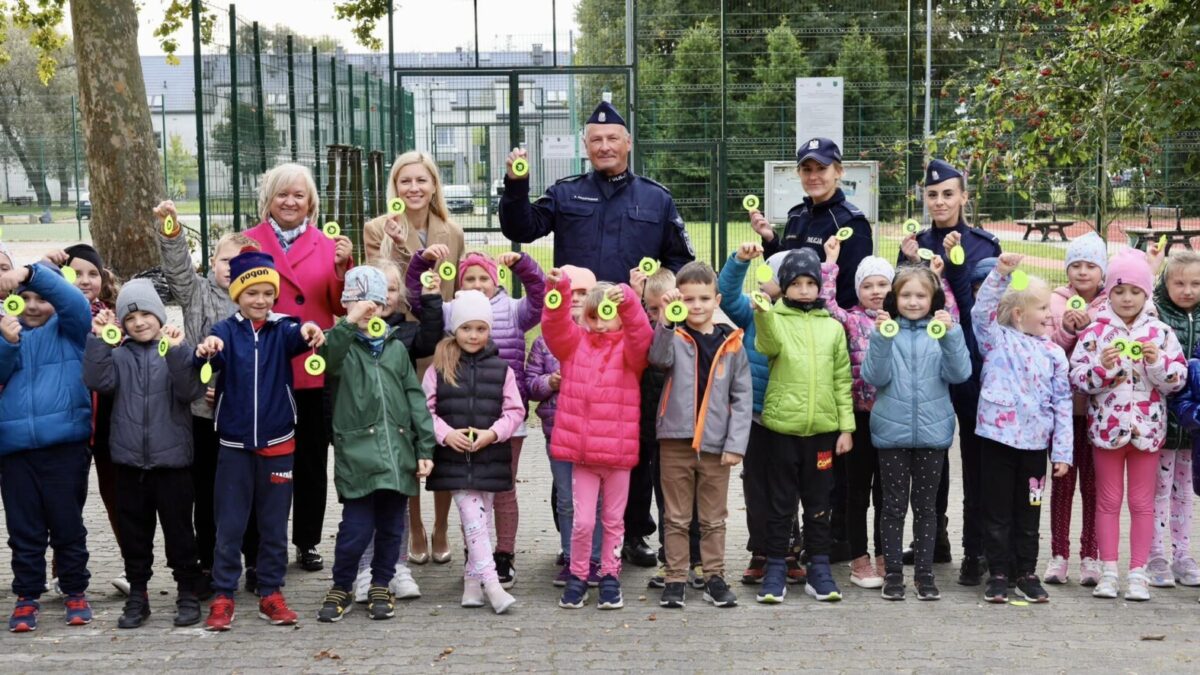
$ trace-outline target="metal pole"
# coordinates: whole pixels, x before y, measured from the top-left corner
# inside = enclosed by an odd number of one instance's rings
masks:
[[[231,161],[231,173],[233,229],[240,232],[242,222],[240,196],[240,150],[241,146],[240,125],[240,100],[238,91],[240,76],[237,57],[236,5],[230,4],[229,9],[230,53],[230,95],[229,108],[231,112],[231,145],[230,149]]]
[[[197,134],[198,188],[201,246],[202,253],[201,258],[204,271],[208,270],[208,225],[205,153],[205,146],[203,122],[204,109],[203,100],[202,58],[201,47],[200,0],[191,0],[191,8],[193,36],[193,72],[195,87],[195,114]]]
[[[727,174],[728,166],[726,134],[727,110],[726,24],[725,1],[720,2],[720,34],[721,66],[720,96],[721,104],[720,129],[720,137],[718,151],[718,198],[717,205],[719,249],[722,254],[727,250],[727,217],[725,205],[725,197],[728,190],[728,178]],[[710,241],[710,246],[714,243]]]
[[[388,31],[388,70],[389,94],[388,98],[389,118],[389,150],[392,157],[397,156],[397,123],[395,119],[396,103],[396,88],[394,34],[394,9],[393,2],[389,1],[387,5]]]
[[[72,140],[74,160],[74,174],[76,205],[77,235],[77,240],[82,240],[82,223],[81,214],[79,206],[80,199],[79,158],[77,124],[76,98],[72,95],[71,100],[72,128]],[[7,181],[7,161],[5,165],[6,183]]]
[[[330,67],[331,79],[330,88],[331,100],[332,120],[333,124],[332,129],[332,141],[336,146],[339,142],[338,95],[337,88],[336,65],[337,67],[336,56],[330,57]]]
[[[931,58],[932,36],[932,0],[926,0],[925,43],[925,67],[924,118],[922,152],[922,166],[927,165],[929,160],[929,150],[928,143],[931,136],[931,98],[932,76]],[[928,204],[922,198],[923,218],[928,212]]]
[[[314,176],[316,184],[320,187],[321,181],[321,170],[322,158],[320,136],[321,127],[320,122],[319,89],[318,77],[319,71],[317,46],[311,47],[312,67],[313,113],[314,130],[313,134],[314,154]]]
[[[267,170],[265,117],[262,76],[261,52],[258,22],[252,22],[255,71],[255,83],[257,107],[257,121],[259,141],[259,171],[264,174]]]
[[[556,67],[558,66],[557,55],[557,37],[556,14],[556,0],[551,0],[552,20],[552,65]]]
[[[288,83],[289,132],[290,144],[290,153],[292,162],[298,162],[297,120],[294,53],[293,48],[293,36],[289,33],[286,38]]]
[[[161,135],[163,158],[164,186],[166,197],[171,198],[169,183],[169,174],[167,158],[167,150],[168,152],[165,107],[165,98],[166,94],[164,89],[162,96],[160,107],[161,117]]]
[[[511,148],[521,147],[521,133],[519,83],[519,75],[513,71],[508,77],[509,93],[509,131]],[[514,277],[513,284],[513,297],[520,298],[522,294],[522,289],[519,280]],[[520,245],[514,242],[512,246],[512,251],[520,251]]]
[[[479,42],[478,19],[478,0],[473,0],[473,12],[474,34],[475,67],[479,69],[480,63],[480,51]]]
[[[905,115],[906,125],[905,134],[906,138],[905,169],[904,183],[906,192],[905,209],[906,217],[911,217],[913,204],[911,179],[913,175],[912,125],[913,109],[913,82],[912,77],[913,55],[913,0],[907,0],[906,50],[906,100]]]
[[[352,65],[347,62],[348,103],[348,114],[349,128],[348,145],[352,146],[355,145],[355,109],[354,86],[354,79],[352,71]]]
[[[365,141],[362,146],[369,152],[371,148],[371,116],[370,93],[370,84],[368,71],[364,70],[363,75],[364,104],[363,108],[364,112],[365,128]]]

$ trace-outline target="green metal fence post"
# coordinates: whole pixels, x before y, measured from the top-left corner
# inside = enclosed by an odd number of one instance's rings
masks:
[[[78,134],[77,117],[77,106],[75,97],[72,94],[71,99],[72,127],[72,141],[74,160],[74,176],[76,203],[77,239],[82,241],[82,215],[79,206],[80,192]]]
[[[397,135],[397,121],[394,113],[396,109],[396,90],[397,86],[395,70],[394,19],[394,3],[390,1],[387,4],[388,34],[388,71],[389,93],[388,102],[389,118],[389,145],[390,155],[394,157],[398,154]]]
[[[258,21],[252,24],[253,36],[255,79],[255,91],[257,106],[257,120],[259,143],[259,171],[264,174],[267,170],[266,144],[265,137],[266,131],[262,76],[261,51]]]
[[[204,117],[201,40],[200,0],[191,0],[191,11],[193,39],[193,68],[195,100],[195,115],[197,135],[198,190],[201,244],[203,270],[208,271],[208,217],[207,202],[205,145],[203,121]]]
[[[164,90],[160,105],[160,113],[161,119],[160,123],[161,131],[161,140],[163,156],[164,192],[168,199],[171,198],[167,157],[168,146],[167,139],[165,101],[166,94]]]
[[[520,147],[522,138],[520,115],[519,75],[511,71],[508,77],[509,95],[509,135],[510,147]],[[513,297],[518,298],[522,297],[522,287],[518,279],[513,275]],[[520,244],[515,242],[511,245],[513,251],[520,251]]]
[[[348,112],[348,126],[349,130],[348,139],[348,145],[356,145],[355,140],[355,109],[354,86],[354,78],[351,64],[347,63],[346,70],[348,89],[348,102],[347,106]]]
[[[371,151],[371,107],[370,88],[369,73],[364,69],[363,76],[363,81],[364,101],[363,106],[365,126],[365,139],[363,145],[364,150]]]
[[[331,77],[330,86],[331,100],[332,120],[333,124],[332,131],[332,141],[334,145],[338,144],[340,140],[339,133],[339,119],[337,83],[337,67],[336,57],[330,57],[330,69]]]
[[[319,190],[321,182],[321,151],[320,132],[321,128],[320,121],[319,88],[318,76],[319,72],[317,46],[311,47],[312,69],[313,120],[314,128],[313,134],[314,156],[314,177]]]
[[[238,90],[240,77],[237,56],[237,22],[235,5],[229,4],[229,20],[230,42],[229,51],[230,73],[230,99],[229,104],[231,112],[231,145],[230,149],[231,163],[232,212],[234,231],[240,231],[241,227],[240,178],[241,169],[240,164],[240,131],[239,127],[240,113],[240,102]]]
[[[293,36],[289,33],[286,38],[288,86],[289,130],[291,162],[298,162],[297,118],[296,105],[295,69],[293,45]]]

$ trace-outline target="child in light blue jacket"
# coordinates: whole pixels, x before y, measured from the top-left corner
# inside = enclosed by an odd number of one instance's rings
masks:
[[[937,600],[941,596],[935,584],[932,565],[937,528],[936,497],[947,449],[952,441],[956,422],[948,385],[961,383],[971,376],[971,363],[963,332],[945,308],[946,297],[935,274],[924,266],[905,266],[900,269],[875,323],[861,372],[864,382],[877,388],[875,402],[870,413],[871,441],[878,451],[883,491],[882,539],[886,570],[881,597],[890,600],[904,599],[902,549],[904,522],[910,498],[914,514],[915,583],[920,600]]]

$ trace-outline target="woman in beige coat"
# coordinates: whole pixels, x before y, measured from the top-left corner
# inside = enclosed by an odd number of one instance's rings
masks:
[[[457,264],[464,253],[464,234],[461,227],[449,219],[440,175],[436,164],[429,154],[419,151],[409,151],[398,156],[390,170],[387,189],[388,202],[399,196],[406,204],[402,214],[385,214],[368,221],[364,228],[365,252],[369,265],[385,259],[392,261],[399,267],[402,284],[414,253],[436,244],[446,245],[450,252],[448,259]],[[415,564],[423,564],[431,558],[438,563],[448,563],[451,559],[447,531],[448,515],[451,499],[449,492],[435,492],[435,518],[431,552],[421,513],[419,496],[409,499],[409,515],[411,550],[409,561]],[[448,302],[454,296],[455,282],[442,280],[441,285],[442,298]],[[419,365],[422,373],[428,364],[424,359]],[[406,306],[405,313],[409,320],[414,320]]]

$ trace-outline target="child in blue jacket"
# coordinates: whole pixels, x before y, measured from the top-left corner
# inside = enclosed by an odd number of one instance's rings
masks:
[[[38,599],[46,588],[46,542],[54,549],[68,625],[87,625],[93,616],[85,594],[89,580],[87,543],[82,511],[86,499],[91,458],[86,444],[91,433],[91,399],[82,379],[82,357],[92,318],[87,299],[52,267],[37,263],[0,274],[0,298],[18,292],[24,311],[5,305],[9,314],[0,318],[0,420],[0,486],[12,558],[13,592],[18,601],[8,623],[10,632],[36,631],[40,606]]]

